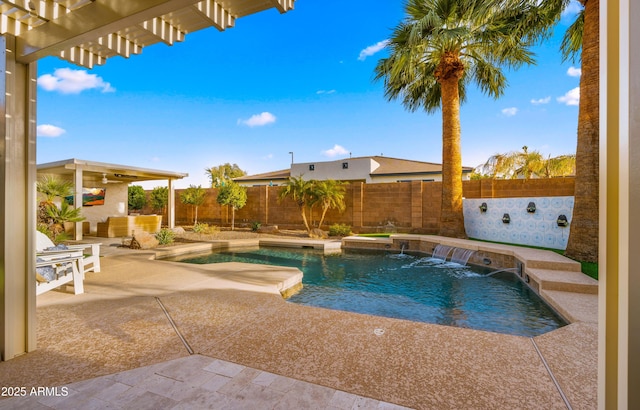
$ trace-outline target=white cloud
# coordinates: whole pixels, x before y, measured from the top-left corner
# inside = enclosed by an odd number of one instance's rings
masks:
[[[322,151],[322,155],[329,157],[334,157],[340,155],[344,155],[349,153],[349,151],[345,149],[345,148],[341,146],[336,144],[334,147],[328,150]]]
[[[565,19],[570,19],[580,12],[583,8],[579,1],[575,0],[571,0],[568,5],[564,9],[562,12],[562,18]]]
[[[383,40],[373,45],[369,46],[362,50],[361,51],[358,58],[359,61],[364,61],[367,57],[371,56],[385,48],[388,44],[390,40]]]
[[[268,160],[273,159],[274,155],[272,154],[267,154],[267,155],[262,157],[262,159]]]
[[[537,99],[532,99],[530,102],[535,105],[537,105],[546,104],[550,102],[551,98],[550,96],[546,96],[548,97]]]
[[[84,90],[93,89],[99,89],[103,92],[114,92],[115,90],[110,84],[95,74],[90,74],[85,70],[75,70],[67,68],[55,69],[53,76],[50,74],[44,74],[37,79],[37,84],[46,91],[57,91],[63,94],[78,94]]]
[[[580,77],[581,75],[581,68],[577,68],[572,66],[567,70],[567,74],[572,77]]]
[[[319,90],[315,93],[318,94],[332,94],[336,92],[335,88],[330,90]]]
[[[518,110],[518,108],[514,107],[510,107],[501,110],[502,114],[508,117],[514,116],[517,114]]]
[[[66,132],[66,130],[56,126],[48,124],[37,125],[37,136],[42,137],[58,137]]]
[[[276,122],[276,117],[272,114],[268,112],[261,112],[263,113],[253,115],[248,119],[244,120],[240,119],[238,120],[238,124],[243,124],[250,127],[262,126],[270,124]]]
[[[571,106],[577,106],[579,105],[580,93],[580,89],[581,88],[577,87],[569,91],[563,96],[557,98],[557,101],[564,104]]]

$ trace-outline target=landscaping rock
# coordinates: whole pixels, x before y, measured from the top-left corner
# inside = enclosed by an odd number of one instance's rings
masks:
[[[328,237],[328,233],[318,228],[314,228],[310,233],[310,235],[308,235],[312,238],[319,239],[327,239]]]
[[[276,225],[270,225],[266,226],[262,226],[259,228],[257,230],[258,233],[269,233],[274,234],[279,233],[278,226]]]

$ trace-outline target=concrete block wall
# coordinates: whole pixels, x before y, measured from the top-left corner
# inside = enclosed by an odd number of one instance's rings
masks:
[[[400,232],[428,234],[436,234],[439,229],[439,223],[441,203],[441,182],[429,182],[413,181],[400,183],[367,183],[357,182],[346,185],[345,203],[347,207],[343,213],[333,209],[327,213],[323,229],[334,223],[350,225],[354,232],[382,232],[390,230]],[[493,200],[502,199],[553,197],[572,197],[575,185],[573,178],[556,178],[532,180],[476,180],[463,182],[463,193],[466,202],[477,199]],[[236,212],[236,226],[249,226],[251,222],[257,221],[262,224],[277,225],[284,229],[302,229],[302,219],[296,204],[291,199],[279,200],[280,187],[264,186],[247,188],[248,201],[246,206]],[[231,223],[231,212],[227,207],[216,204],[218,189],[212,188],[207,190],[206,203],[198,208],[198,221],[215,225],[226,226]],[[179,202],[181,190],[176,190],[176,224],[190,225],[193,220],[193,209]],[[476,224],[470,222],[477,216],[476,212],[468,213],[465,207],[465,218],[469,219],[468,234],[476,238]],[[316,222],[320,219],[321,209],[317,207],[312,218]],[[514,242],[510,233],[506,239],[504,233],[499,233],[499,237],[509,242]],[[565,240],[556,240],[555,246],[562,245]],[[567,217],[571,218],[571,211],[565,210]],[[477,211],[477,204],[469,207]],[[569,230],[563,230],[565,237]]]

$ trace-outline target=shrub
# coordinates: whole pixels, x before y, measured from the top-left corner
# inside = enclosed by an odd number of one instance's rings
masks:
[[[171,244],[173,243],[175,238],[175,234],[172,230],[168,229],[162,229],[157,233],[155,235],[156,239],[157,239],[159,244],[162,245],[166,245]]]
[[[329,236],[349,236],[351,233],[351,226],[343,224],[334,224],[329,227]]]
[[[262,224],[258,221],[253,221],[251,224],[251,230],[254,232],[258,231],[260,229],[261,225]]]
[[[193,232],[196,233],[200,234],[202,233],[206,233],[209,227],[208,224],[204,223],[197,223],[193,225]]]

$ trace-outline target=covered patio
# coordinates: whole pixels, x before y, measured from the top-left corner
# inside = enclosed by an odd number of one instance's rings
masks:
[[[55,175],[61,179],[73,181],[74,185],[74,204],[79,204],[75,207],[83,208],[83,188],[102,188],[111,197],[105,198],[105,206],[87,208],[94,212],[82,212],[93,228],[99,222],[110,216],[127,216],[127,188],[129,184],[147,181],[166,181],[168,189],[167,224],[169,228],[175,227],[175,190],[174,181],[187,177],[188,173],[183,173],[135,167],[124,165],[83,160],[74,158],[66,160],[37,165],[38,177],[45,175]],[[74,230],[75,240],[83,240],[82,222],[77,222]]]

